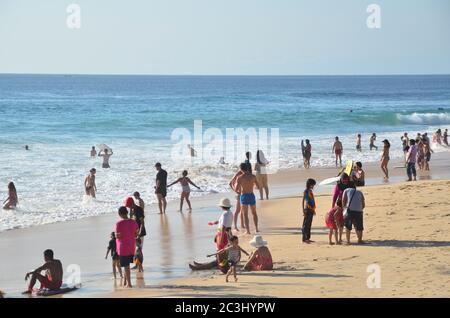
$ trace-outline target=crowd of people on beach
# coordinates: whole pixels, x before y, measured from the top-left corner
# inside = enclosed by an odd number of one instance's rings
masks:
[[[192,270],[219,269],[225,274],[227,283],[231,274],[237,282],[237,267],[241,258],[241,253],[248,255],[249,259],[243,267],[246,270],[272,270],[273,260],[266,243],[259,234],[259,224],[254,189],[258,189],[260,200],[269,200],[269,191],[267,167],[270,163],[266,159],[262,150],[257,150],[254,167],[250,151],[245,154],[245,160],[239,165],[239,169],[230,180],[229,185],[235,194],[235,211],[231,211],[232,205],[230,199],[222,198],[219,204],[222,214],[218,220],[209,222],[209,226],[218,226],[214,238],[217,252],[207,255],[216,259],[208,263],[198,263],[188,264]],[[143,249],[144,239],[147,234],[145,226],[145,203],[137,190],[132,196],[126,197],[122,205],[118,210],[119,220],[110,236],[105,258],[110,256],[112,260],[112,270],[114,278],[121,277],[124,287],[132,287],[131,276],[131,268],[143,273]],[[333,189],[331,209],[325,215],[325,225],[329,230],[329,245],[343,245],[342,237],[345,227],[346,235],[345,244],[351,244],[351,232],[354,226],[358,244],[363,244],[363,213],[365,206],[365,198],[359,187],[365,186],[365,173],[361,162],[356,162],[349,173],[342,170],[339,174],[339,179]],[[187,204],[188,211],[193,212],[190,198],[191,186],[201,189],[188,176],[188,170],[183,170],[181,176],[171,183],[167,183],[168,173],[158,161],[154,166],[156,170],[154,192],[157,199],[159,214],[165,214],[167,207],[167,189],[176,184],[181,184],[179,212],[183,212],[184,200]],[[429,163],[432,153],[431,142],[426,132],[410,139],[407,132],[401,138],[408,181],[416,180],[416,162],[421,170],[430,170]],[[41,282],[41,288],[54,289],[60,288],[62,283],[62,267],[60,261],[54,259],[52,250],[45,250],[44,255],[45,264],[34,271],[27,273],[26,279],[31,278],[26,294],[32,292],[36,281]],[[311,178],[306,181],[306,186],[302,198],[303,223],[301,227],[302,231],[302,242],[306,244],[315,243],[311,238],[311,227],[317,208],[313,190],[317,182]],[[384,138],[380,162],[380,166],[385,180],[389,180],[390,142]],[[250,254],[239,246],[239,237],[235,234],[242,230],[244,235],[251,235],[250,213],[256,235],[249,243],[257,249]],[[110,159],[114,152],[108,147],[103,147],[97,152],[94,145],[89,153],[91,157],[102,157],[102,169],[110,169]],[[96,169],[92,168],[84,181],[85,195],[95,198],[97,190],[96,181]],[[12,181],[8,185],[8,197],[3,203],[3,209],[14,209],[19,202],[16,187]],[[304,169],[311,169],[312,147],[310,139],[301,142]],[[342,167],[343,144],[336,135],[332,148],[336,166]],[[439,129],[433,136],[433,142],[448,147],[448,131]],[[377,136],[374,132],[370,137],[369,150],[379,150],[375,144]],[[357,134],[356,151],[362,151],[361,134]],[[190,155],[195,157],[196,151],[190,146]],[[40,275],[45,270],[47,275]]]

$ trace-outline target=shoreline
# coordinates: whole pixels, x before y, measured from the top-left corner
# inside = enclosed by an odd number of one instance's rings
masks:
[[[107,238],[117,219],[115,212],[66,222],[61,222],[1,232],[0,237],[0,247],[10,255],[14,255],[19,247],[27,251],[26,255],[15,256],[6,264],[0,265],[2,275],[16,271],[15,278],[1,278],[2,282],[7,281],[7,288],[0,286],[3,291],[7,292],[7,297],[17,297],[19,278],[23,287],[23,273],[31,267],[41,263],[41,249],[54,245],[55,237],[63,252],[55,251],[55,255],[61,255],[63,264],[80,263],[88,271],[83,277],[83,288],[75,293],[66,295],[63,297],[84,297],[104,295],[112,296],[117,286],[112,285],[109,272],[110,261],[101,262],[101,258],[106,246]],[[216,228],[206,227],[206,221],[213,220],[220,214],[215,206],[219,198],[233,194],[216,193],[207,195],[193,199],[193,213],[174,213],[173,202],[178,207],[178,202],[172,200],[165,218],[155,213],[155,206],[150,204],[146,214],[150,236],[146,237],[147,244],[144,244],[144,257],[151,262],[144,261],[144,281],[161,284],[175,280],[187,279],[192,276],[187,266],[188,262],[200,258],[215,249],[212,240]],[[265,213],[264,207],[286,200],[297,200],[297,205],[307,177],[314,177],[319,181],[334,175],[340,170],[333,167],[317,169],[293,169],[283,170],[274,175],[269,176],[269,183],[271,187],[271,200],[258,201],[263,237],[265,232],[264,225],[271,217]],[[368,164],[364,167],[366,172],[367,189],[371,189],[374,185],[389,186],[400,184],[405,180],[405,169],[392,169],[392,178],[388,184],[382,183],[381,172],[376,164]],[[418,180],[429,180],[450,179],[450,173],[448,166],[449,153],[434,155],[430,173],[418,172]],[[320,199],[329,196],[332,187],[319,187],[316,191]],[[169,235],[163,225],[170,223],[172,234],[175,227],[178,236]],[[67,246],[62,243],[79,239],[81,236],[92,242],[72,242]],[[184,244],[185,253],[178,259],[173,256],[184,249],[176,244]],[[195,273],[194,278],[198,274],[200,279],[212,273]],[[293,226],[299,233],[300,223],[298,219]],[[82,250],[87,248],[91,249],[87,255]],[[20,261],[21,265],[13,264],[14,260]],[[189,244],[190,239],[193,246],[189,251]],[[172,250],[164,255],[164,250]],[[42,231],[49,234],[42,236]],[[397,164],[392,160],[392,166]],[[296,213],[299,207],[295,207]]]

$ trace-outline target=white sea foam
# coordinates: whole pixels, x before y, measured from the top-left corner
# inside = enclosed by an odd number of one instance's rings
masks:
[[[192,192],[191,196],[196,197],[212,193],[229,192],[228,181],[236,170],[238,162],[222,165],[211,163],[206,164],[199,162],[180,161],[174,162],[170,159],[170,145],[146,141],[134,141],[132,147],[127,141],[113,142],[105,141],[114,149],[114,154],[111,158],[111,169],[101,169],[101,158],[89,159],[90,146],[96,142],[79,144],[75,142],[71,144],[31,144],[31,151],[26,151],[14,144],[3,144],[0,150],[0,195],[6,198],[7,192],[6,186],[9,181],[15,181],[20,201],[18,209],[10,211],[0,211],[0,231],[48,223],[65,221],[109,213],[115,213],[125,197],[136,191],[140,192],[147,205],[156,201],[153,191],[155,175],[154,163],[160,161],[169,174],[168,182],[172,182],[181,175],[182,169],[188,169],[190,178],[203,190]],[[403,156],[400,140],[403,131],[386,133],[378,133],[378,151],[368,151],[369,135],[363,135],[363,152],[357,152],[355,148],[356,135],[340,135],[344,146],[343,160],[352,159],[365,163],[379,161],[381,154],[382,140],[386,138],[392,142],[391,158],[399,158]],[[334,156],[331,150],[334,136],[304,136],[312,141],[312,164],[316,167],[334,166]],[[284,137],[280,143],[280,168],[298,168],[301,164],[300,138]],[[98,191],[96,199],[86,198],[83,187],[84,179],[91,167],[97,168],[97,183]],[[176,185],[168,189],[168,200],[173,201],[179,198],[180,186]],[[432,145],[435,152],[448,151],[448,148]],[[427,131],[435,131],[437,127],[430,127]],[[266,153],[267,159],[273,161],[270,155]],[[251,147],[250,151],[255,154],[256,150]],[[412,137],[417,132],[410,132]]]
[[[411,114],[396,114],[398,121],[403,124],[426,125],[441,125],[450,124],[450,113],[419,113],[415,112]]]

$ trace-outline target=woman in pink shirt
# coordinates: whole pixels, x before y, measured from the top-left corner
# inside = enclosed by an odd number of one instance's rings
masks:
[[[119,256],[120,264],[121,267],[124,267],[125,272],[124,279],[124,287],[132,288],[130,270],[130,265],[133,261],[136,245],[136,238],[139,231],[139,227],[136,221],[128,218],[128,212],[127,208],[123,206],[119,208],[118,213],[121,219],[121,220],[116,223],[116,240],[117,252]]]

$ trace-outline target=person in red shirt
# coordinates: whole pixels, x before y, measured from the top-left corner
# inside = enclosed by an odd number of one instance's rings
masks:
[[[273,262],[271,254],[267,246],[267,241],[263,240],[262,236],[256,235],[249,244],[258,249],[256,251],[251,253],[250,258],[245,265],[243,269],[250,271],[256,271],[273,270]]]

